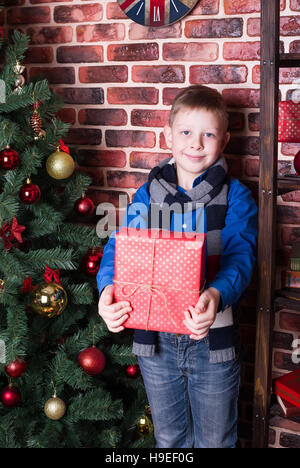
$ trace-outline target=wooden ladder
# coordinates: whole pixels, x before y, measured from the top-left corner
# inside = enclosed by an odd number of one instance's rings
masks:
[[[269,420],[270,404],[272,389],[272,339],[274,324],[275,306],[280,305],[287,305],[291,308],[300,309],[300,302],[288,300],[281,296],[280,292],[275,291],[275,284],[276,262],[275,258],[276,248],[276,215],[278,190],[282,193],[295,190],[300,190],[300,179],[289,177],[278,177],[278,108],[279,86],[279,69],[283,67],[293,67],[300,66],[300,54],[280,54],[280,0],[261,0],[261,51],[260,70],[261,74],[260,83],[260,161],[259,184],[259,226],[258,249],[258,278],[257,323],[254,398],[253,433],[253,448],[268,448]]]

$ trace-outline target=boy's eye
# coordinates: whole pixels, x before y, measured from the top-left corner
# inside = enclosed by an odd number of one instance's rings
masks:
[[[190,133],[190,131],[186,130],[181,132],[185,135],[189,135]]]
[[[207,132],[206,131],[205,136],[210,137],[214,136],[213,135],[213,133]]]

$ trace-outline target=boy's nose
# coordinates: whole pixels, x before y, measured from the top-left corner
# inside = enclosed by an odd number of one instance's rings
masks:
[[[203,144],[202,137],[198,137],[200,138],[195,138],[195,139],[192,143],[192,148],[195,149],[200,150],[198,149],[203,149],[204,145]]]

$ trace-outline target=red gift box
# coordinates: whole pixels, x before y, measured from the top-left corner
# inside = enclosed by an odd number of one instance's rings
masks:
[[[300,143],[300,104],[292,101],[280,101],[279,104],[279,114],[278,137],[278,141],[281,142]]]
[[[125,300],[130,302],[132,308],[129,317],[123,325],[128,328],[186,334],[192,334],[182,322],[184,318],[184,313],[191,304],[195,307],[204,284],[205,256],[205,249],[206,235],[195,233],[181,233],[161,230],[128,228],[121,228],[116,235],[114,294],[116,302]]]

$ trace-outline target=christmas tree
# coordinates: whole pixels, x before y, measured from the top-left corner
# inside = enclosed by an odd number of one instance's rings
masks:
[[[70,126],[59,120],[56,115],[62,104],[61,98],[50,91],[47,80],[43,79],[26,83],[22,74],[24,70],[22,62],[29,43],[28,36],[15,31],[10,42],[4,40],[0,33],[0,47],[5,53],[0,75],[0,365],[0,448],[61,448],[140,447],[153,446],[151,415],[145,413],[146,398],[135,357],[131,352],[131,335],[127,332],[111,336],[97,312],[98,296],[95,277],[101,261],[101,241],[87,221],[94,210],[93,202],[84,194],[92,179],[76,170],[76,164],[63,140]],[[73,222],[80,216],[83,222]]]

